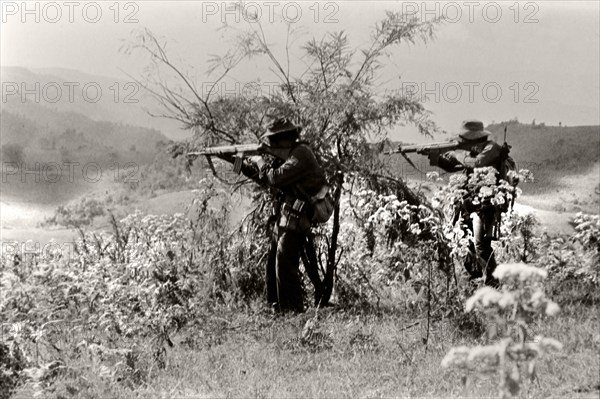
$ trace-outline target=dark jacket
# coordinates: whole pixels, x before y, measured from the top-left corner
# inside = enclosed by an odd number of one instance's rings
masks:
[[[463,169],[469,176],[475,168],[488,167],[492,167],[496,169],[498,178],[505,178],[499,174],[505,170],[502,166],[503,160],[503,153],[502,146],[491,140],[488,141],[481,144],[483,148],[477,155],[468,157],[462,162],[457,159],[455,155],[451,152],[444,154],[434,161],[431,161],[432,165],[436,165],[449,172],[455,172]]]
[[[277,188],[280,192],[279,203],[275,205],[280,208],[278,225],[289,230],[306,232],[311,228],[312,209],[309,200],[311,196],[317,194],[323,185],[327,184],[324,173],[310,147],[304,143],[299,142],[293,147],[287,160],[271,166],[265,164],[259,165],[258,178],[254,178],[261,184]],[[248,165],[242,169],[246,176],[256,175],[256,170]]]
[[[486,167],[493,167],[499,172],[501,171],[502,153],[502,146],[492,140],[490,140],[485,143],[485,147],[483,149],[476,157],[472,157],[468,158],[465,162],[466,166],[475,168]]]
[[[305,195],[311,196],[316,194],[326,182],[323,170],[319,165],[313,152],[305,143],[299,143],[291,150],[289,158],[280,166],[272,168],[266,168],[261,171],[262,179],[268,184],[281,190],[287,196],[308,200]],[[298,185],[302,189],[297,189]]]

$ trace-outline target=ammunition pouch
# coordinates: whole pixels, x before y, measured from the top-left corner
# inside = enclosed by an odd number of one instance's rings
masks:
[[[293,231],[302,232],[310,230],[311,226],[311,222],[308,213],[309,207],[310,207],[308,203],[299,199],[291,197],[286,197],[285,201],[282,204],[278,227]]]

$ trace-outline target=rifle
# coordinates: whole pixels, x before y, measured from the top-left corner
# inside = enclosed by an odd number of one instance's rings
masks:
[[[451,140],[444,142],[438,142],[426,144],[409,145],[405,145],[399,144],[396,149],[384,152],[384,154],[389,155],[396,153],[404,154],[416,152],[416,153],[421,154],[427,155],[432,152],[441,152],[439,153],[450,151],[458,148],[460,144],[458,140]]]
[[[245,156],[256,155],[262,153],[266,147],[264,144],[241,144],[239,145],[221,146],[204,148],[203,150],[192,152],[190,152],[186,155],[191,156],[199,156],[197,155],[214,156],[222,155]]]
[[[440,154],[457,149],[466,150],[470,150],[474,143],[470,142],[467,142],[459,138],[456,138],[451,140],[443,142],[437,142],[425,144],[407,145],[399,144],[397,148],[389,151],[384,152],[385,155],[389,155],[397,153],[401,154],[406,159],[409,164],[417,169],[414,164],[406,154],[415,152],[423,155],[427,155],[431,158],[437,158]]]
[[[240,144],[238,145],[208,147],[201,150],[187,153],[187,157],[195,157],[203,154],[207,158],[209,165],[214,173],[214,167],[211,158],[213,156],[234,156],[233,170],[239,175],[241,172],[243,159],[248,156],[266,154],[275,155],[266,144]]]

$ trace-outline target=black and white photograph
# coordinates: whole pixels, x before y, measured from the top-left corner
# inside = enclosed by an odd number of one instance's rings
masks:
[[[376,398],[599,398],[600,390],[600,1],[316,1],[0,0],[0,164],[0,399]]]

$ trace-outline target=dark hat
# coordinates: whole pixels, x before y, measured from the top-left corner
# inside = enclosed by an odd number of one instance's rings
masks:
[[[285,118],[281,118],[275,120],[267,126],[267,132],[260,139],[271,139],[278,135],[285,133],[296,138],[298,137],[302,129],[301,127],[295,125]]]
[[[470,141],[475,141],[491,135],[491,132],[484,130],[484,126],[482,121],[477,120],[466,120],[462,122],[461,129],[459,136],[465,140]]]

